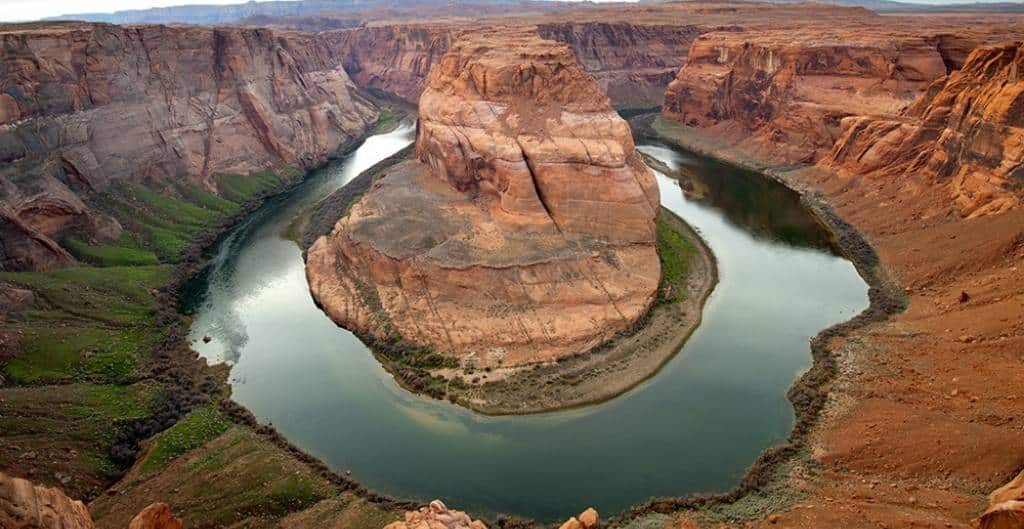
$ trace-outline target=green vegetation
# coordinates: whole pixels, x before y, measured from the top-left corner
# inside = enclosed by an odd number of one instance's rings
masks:
[[[373,134],[387,133],[393,131],[399,124],[406,113],[388,106],[387,106],[380,109],[378,120],[373,127]]]
[[[278,446],[268,442],[249,428],[230,423],[216,411],[204,409],[191,414],[173,428],[155,438],[153,447],[143,463],[127,475],[119,487],[122,494],[115,496],[102,495],[89,505],[98,527],[124,527],[132,516],[153,501],[163,501],[176,506],[175,514],[183,519],[187,527],[197,528],[238,526],[253,527],[275,527],[277,520],[293,512],[308,508],[327,498],[348,504],[326,480]],[[170,460],[164,456],[196,442],[201,444],[185,449]]]
[[[210,406],[206,406],[193,412],[169,429],[155,437],[153,446],[140,466],[140,473],[147,474],[158,472],[164,469],[174,459],[209,442],[226,431],[233,424],[220,411]]]
[[[63,241],[63,245],[78,260],[98,267],[123,266],[145,266],[158,264],[158,258],[153,252],[140,248],[132,238],[124,238],[117,244],[110,244],[94,245],[75,239],[70,239]]]
[[[243,204],[298,180],[304,174],[298,169],[286,167],[247,174],[224,174],[215,176],[220,196],[198,186],[189,184],[181,185],[159,192],[139,184],[127,184],[109,191],[96,199],[98,206],[116,217],[131,234],[113,245],[91,245],[75,240],[65,241],[71,252],[84,262],[98,266],[141,265],[153,264],[158,260],[162,262],[176,262],[194,237],[241,210]]]
[[[149,416],[161,390],[156,383],[138,383],[126,386],[114,385],[76,384],[35,387],[14,387],[0,389],[0,432],[7,447],[20,447],[15,450],[0,450],[0,468],[18,468],[30,463],[40,477],[67,476],[67,481],[61,483],[61,488],[72,497],[89,497],[98,494],[117,473],[118,469],[110,455],[110,448],[119,430],[132,422]]]
[[[5,365],[0,366],[0,373],[12,382],[22,384],[48,384],[70,382],[94,382],[124,384],[131,382],[134,370],[160,333],[152,320],[155,307],[154,291],[169,280],[170,266],[140,266],[136,267],[82,268],[40,273],[22,273],[0,272],[0,281],[31,289],[35,294],[35,301],[25,312],[11,315],[5,325],[6,329],[22,335],[23,349]]]
[[[406,350],[399,352],[386,353],[386,356],[391,360],[405,366],[416,369],[433,370],[431,369],[454,368],[459,366],[459,361],[453,357],[445,356],[425,348],[414,348],[416,349]]]
[[[686,293],[686,283],[690,267],[690,263],[697,250],[692,243],[663,219],[659,218],[657,226],[658,243],[662,272],[662,280],[658,294],[658,303],[674,302],[682,300]]]
[[[231,174],[220,175],[218,179],[220,192],[226,199],[239,203],[243,203],[278,188],[287,183],[296,181],[303,173],[295,168],[283,168],[275,170],[267,170],[247,175]]]

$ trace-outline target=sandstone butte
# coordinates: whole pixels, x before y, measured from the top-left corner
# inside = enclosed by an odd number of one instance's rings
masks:
[[[94,529],[92,517],[84,504],[80,501],[71,499],[58,489],[39,486],[23,479],[10,477],[0,472],[0,529]],[[140,511],[130,522],[127,529],[182,529],[182,522],[173,515],[167,505],[162,503],[155,503]]]
[[[127,27],[98,24],[6,25],[0,31],[4,49],[0,72],[4,90],[0,95],[0,245],[0,270],[47,270],[71,264],[71,257],[56,241],[70,235],[92,243],[117,240],[125,227],[109,213],[93,205],[93,197],[126,182],[140,183],[171,196],[185,182],[218,193],[217,176],[284,167],[303,168],[324,160],[345,143],[361,135],[377,116],[377,110],[354,94],[352,82],[315,35],[261,29],[147,26]]]
[[[565,45],[541,39],[530,31],[498,29],[467,36],[455,43],[433,69],[422,97],[414,160],[394,166],[336,225],[330,234],[317,240],[308,252],[307,273],[312,294],[334,321],[361,334],[389,341],[399,338],[480,366],[518,366],[586,351],[632,325],[651,305],[660,277],[655,228],[659,199],[656,181],[635,151],[630,129]]]

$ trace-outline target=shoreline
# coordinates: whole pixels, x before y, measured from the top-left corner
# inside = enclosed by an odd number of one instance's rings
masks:
[[[371,136],[379,132],[377,128],[381,121],[379,119],[359,136],[348,141],[325,159],[302,170],[302,177],[261,194],[244,203],[238,212],[222,220],[193,239],[182,254],[181,261],[174,265],[169,282],[159,289],[157,296],[157,317],[162,322],[170,318],[184,325],[173,325],[160,344],[168,354],[168,362],[188,362],[192,366],[191,373],[196,376],[211,375],[217,379],[220,396],[216,405],[233,423],[249,428],[264,441],[283,450],[314,473],[337,488],[338,494],[350,493],[382,507],[401,511],[417,509],[426,504],[420,501],[399,499],[375,493],[358,482],[332,469],[323,461],[291,442],[272,425],[262,424],[250,410],[232,399],[232,389],[228,381],[230,370],[223,364],[210,364],[191,348],[187,340],[192,317],[182,311],[182,299],[190,283],[198,277],[209,263],[209,252],[236,228],[249,216],[272,200],[293,191],[310,177],[312,173],[349,156]],[[128,440],[137,446],[136,458],[126,472],[139,463],[144,452],[143,442],[176,424],[189,414],[191,410],[177,416],[174,422],[141,438]],[[123,475],[107,489],[116,488]],[[173,353],[183,350],[191,354],[177,355]],[[159,366],[154,366],[153,371],[159,373]],[[395,110],[404,115],[401,109]]]
[[[415,345],[405,344],[399,346],[351,329],[404,390],[441,400],[445,399],[464,408],[487,416],[541,414],[599,404],[620,396],[655,376],[679,352],[702,321],[704,304],[718,282],[717,262],[709,247],[691,226],[675,214],[661,206],[658,221],[689,242],[696,251],[689,258],[685,295],[681,300],[663,303],[654,300],[643,316],[628,329],[590,349],[549,363],[467,372],[462,368],[429,369],[404,365],[399,359]],[[372,166],[313,207],[308,228],[301,238],[304,254],[317,238],[329,232],[351,204],[366,192],[381,172],[411,156],[411,145]],[[564,395],[561,389],[567,386],[573,389]]]
[[[777,470],[798,456],[803,449],[827,397],[827,388],[823,387],[834,378],[836,370],[834,358],[826,343],[831,339],[873,322],[883,320],[902,310],[902,302],[891,302],[899,296],[890,294],[893,286],[887,278],[876,274],[878,260],[870,246],[823,202],[818,205],[807,202],[807,194],[771,172],[768,166],[745,164],[723,152],[693,151],[711,158],[754,170],[776,180],[799,193],[814,215],[828,228],[845,256],[851,260],[869,286],[870,306],[852,319],[821,331],[811,342],[812,366],[788,390],[787,395],[793,403],[797,421],[785,445],[766,448],[748,468],[738,485],[729,491],[717,494],[695,494],[683,497],[653,498],[608,518],[607,527],[623,527],[649,514],[671,514],[683,511],[725,509],[746,497],[763,492],[786,476],[775,475]],[[392,509],[411,509],[424,505],[420,501],[399,499],[375,493],[357,482],[329,468],[324,462],[293,444],[271,425],[264,425],[246,408],[230,399],[229,395],[221,403],[221,408],[234,422],[251,428],[263,439],[283,449],[344,492],[351,492],[376,504]],[[241,220],[241,215],[232,222],[226,221],[215,237],[202,237],[203,243],[197,243],[204,253]],[[659,141],[689,151],[688,146],[638,127],[631,122],[636,136]],[[537,527],[542,525],[532,520],[505,517],[494,520],[497,527]],[[297,183],[262,198],[258,203],[245,210],[250,213],[266,200],[291,189]],[[379,346],[388,347],[366,336],[359,336],[375,354]],[[365,172],[378,171],[397,161],[390,158],[381,161]],[[191,263],[191,272],[186,281],[206,265],[204,257],[199,263]],[[369,130],[338,158],[349,153],[371,134]],[[389,361],[383,364],[391,371],[395,364]],[[372,184],[372,178],[366,178],[363,185]],[[399,152],[391,158],[400,158],[403,153]],[[778,494],[768,490],[767,495]]]
[[[767,448],[748,467],[736,487],[721,493],[652,498],[609,519],[608,527],[624,527],[648,515],[657,514],[665,515],[699,511],[717,511],[717,515],[744,520],[757,519],[791,501],[785,494],[794,492],[789,487],[786,465],[806,455],[810,438],[819,422],[833,382],[838,372],[837,357],[829,343],[833,339],[844,337],[868,325],[884,321],[906,309],[906,303],[902,291],[888,275],[870,243],[851,225],[841,218],[818,193],[796,185],[774,166],[757,161],[744,154],[726,146],[710,147],[714,139],[701,136],[699,130],[671,123],[680,129],[679,134],[671,135],[658,131],[652,123],[661,118],[660,114],[636,116],[629,121],[635,137],[660,142],[672,148],[704,156],[765,175],[797,193],[805,206],[828,231],[842,255],[851,261],[868,287],[869,306],[850,319],[821,330],[810,342],[812,365],[795,380],[787,391],[787,397],[793,406],[796,419],[785,443]],[[751,513],[742,506],[730,513],[730,507],[759,495],[764,507]]]
[[[660,304],[656,301],[632,328],[587,351],[561,359],[556,363],[506,369],[507,374],[498,369],[491,371],[504,376],[498,381],[474,386],[457,404],[487,416],[541,414],[593,406],[621,396],[654,377],[674,358],[680,353],[690,337],[702,323],[704,306],[718,282],[717,260],[705,242],[689,224],[675,214],[661,206],[658,219],[694,245],[696,252],[691,258],[685,298],[680,301]],[[574,390],[567,398],[560,395],[544,395],[555,383],[571,379]],[[452,375],[460,375],[454,369]]]

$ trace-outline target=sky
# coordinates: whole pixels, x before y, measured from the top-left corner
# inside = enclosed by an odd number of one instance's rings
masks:
[[[238,4],[240,0],[57,0],[0,0],[0,21],[17,21],[32,20],[52,16],[75,13],[84,13],[111,12],[119,10],[190,4]],[[971,0],[909,0],[918,3],[939,4],[958,3]],[[980,0],[989,2],[1000,0]]]
[[[84,0],[0,0],[0,21],[15,21],[34,20],[46,17],[68,14],[85,13],[107,13],[122,10],[172,6],[190,4],[233,4],[244,3],[239,0]]]

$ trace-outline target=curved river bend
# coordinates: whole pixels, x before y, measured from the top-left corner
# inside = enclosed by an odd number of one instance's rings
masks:
[[[703,322],[680,353],[654,377],[621,397],[588,408],[531,416],[485,417],[444,402],[416,396],[398,387],[365,346],[349,332],[336,326],[315,306],[307,288],[300,248],[284,236],[297,213],[412,141],[413,126],[406,124],[393,132],[371,137],[352,155],[311,175],[300,187],[269,202],[229,234],[215,250],[215,256],[191,286],[185,309],[195,315],[191,337],[197,350],[213,362],[230,361],[233,398],[303,448],[340,471],[351,469],[354,477],[370,488],[397,497],[446,500],[453,506],[481,514],[514,513],[551,522],[592,505],[610,515],[652,496],[728,490],[763,449],[786,438],[795,418],[785,391],[810,363],[809,338],[829,325],[848,319],[868,305],[867,288],[850,262],[832,253],[825,234],[799,204],[795,194],[765,178],[654,145],[639,148],[685,174],[680,181],[658,173],[662,203],[700,231],[718,259],[720,282],[707,302]]]

